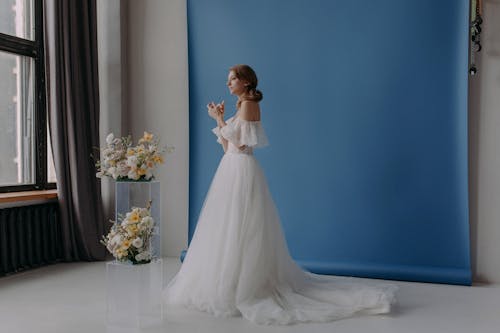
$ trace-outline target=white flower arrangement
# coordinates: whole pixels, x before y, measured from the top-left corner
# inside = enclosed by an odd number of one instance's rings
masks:
[[[173,151],[174,147],[166,147],[160,150],[158,146],[159,142],[154,139],[154,135],[145,131],[143,136],[138,142],[138,146],[132,146],[132,140],[130,135],[126,137],[115,138],[113,133],[109,134],[106,139],[107,146],[101,150],[101,160],[96,162],[97,171],[96,176],[100,178],[107,176],[111,177],[116,180],[148,181],[154,178],[153,171],[156,166],[164,163],[163,152],[169,153]]]
[[[101,242],[107,249],[118,261],[125,262],[129,261],[133,264],[139,264],[148,263],[152,260],[151,245],[151,238],[155,230],[155,222],[150,213],[150,204],[145,208],[141,208],[135,207],[118,221],[111,221],[113,225],[107,236],[102,236]]]

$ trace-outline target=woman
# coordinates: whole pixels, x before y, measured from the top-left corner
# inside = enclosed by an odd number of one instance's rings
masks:
[[[206,196],[190,246],[181,269],[163,292],[167,304],[180,305],[212,313],[217,316],[232,316],[241,315],[254,323],[263,324],[288,324],[313,321],[322,322],[363,314],[387,313],[395,300],[394,294],[397,289],[395,285],[377,284],[371,285],[351,277],[323,276],[303,271],[290,257],[280,224],[280,220],[261,168],[253,155],[253,148],[266,146],[268,141],[260,120],[259,102],[263,95],[257,88],[258,81],[255,73],[248,65],[238,65],[230,68],[227,85],[231,93],[238,97],[236,114],[224,121],[224,103],[207,105],[209,115],[217,121],[217,127],[212,130],[225,151]]]

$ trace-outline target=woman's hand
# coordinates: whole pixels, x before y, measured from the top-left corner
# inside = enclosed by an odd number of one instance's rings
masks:
[[[214,103],[215,102],[211,102],[207,104],[207,107],[208,115],[212,118],[216,120],[218,115],[218,112]]]
[[[222,119],[223,121],[224,117],[224,101],[222,101],[222,102],[216,105],[214,102],[210,102],[207,106],[209,116],[215,120]]]
[[[225,112],[224,101],[222,101],[222,102],[216,105],[216,107],[220,114],[223,120],[224,112]]]

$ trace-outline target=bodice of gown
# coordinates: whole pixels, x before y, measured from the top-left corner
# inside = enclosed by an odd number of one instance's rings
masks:
[[[233,116],[226,121],[226,126],[221,128],[217,127],[213,128],[212,131],[217,137],[217,142],[222,144],[222,137],[228,141],[228,147],[226,153],[231,153],[253,155],[253,149],[267,146],[269,144],[267,136],[262,126],[261,121],[248,121],[241,118]]]
[[[242,146],[241,149],[236,146],[230,141],[229,140],[226,153],[243,154],[249,155],[253,155],[253,148],[245,145],[246,146]]]

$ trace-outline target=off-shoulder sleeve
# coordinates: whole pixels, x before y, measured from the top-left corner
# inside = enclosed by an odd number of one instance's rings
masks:
[[[267,136],[260,121],[247,121],[238,117],[229,122],[228,121],[225,127],[213,129],[214,134],[218,135],[218,142],[220,142],[220,136],[231,142],[238,147],[245,145],[249,147],[258,148],[267,146],[269,144]]]
[[[219,127],[216,127],[212,129],[212,131],[217,137],[217,142],[222,145],[221,134]]]

